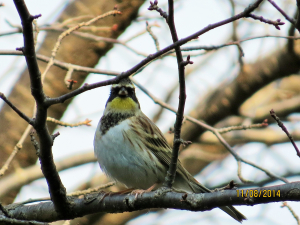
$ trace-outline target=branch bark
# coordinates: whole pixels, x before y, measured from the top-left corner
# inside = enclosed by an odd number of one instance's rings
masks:
[[[291,201],[299,201],[300,195],[300,182],[286,184],[266,187],[262,188],[246,189],[243,190],[243,197],[241,194],[241,190],[226,190],[218,192],[196,194],[192,194],[169,192],[165,193],[157,192],[144,193],[143,195],[136,198],[135,195],[129,194],[111,195],[96,193],[73,199],[74,204],[72,214],[67,217],[61,217],[54,209],[53,202],[48,202],[31,205],[19,205],[13,204],[6,207],[12,217],[21,220],[34,220],[44,222],[50,222],[65,219],[69,219],[93,213],[100,212],[114,213],[119,212],[134,211],[149,208],[166,208],[181,209],[193,211],[206,211],[218,207],[230,205],[245,205],[250,206],[274,202]],[[255,193],[260,194],[261,197],[250,197],[249,194],[251,189]],[[262,197],[265,194],[271,197]],[[245,196],[248,189],[248,196]]]

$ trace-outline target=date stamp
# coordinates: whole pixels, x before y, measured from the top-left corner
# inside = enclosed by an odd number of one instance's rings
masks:
[[[236,190],[237,192],[237,197],[265,197],[263,198],[270,197],[280,197],[280,190],[275,191],[275,190],[244,190]]]

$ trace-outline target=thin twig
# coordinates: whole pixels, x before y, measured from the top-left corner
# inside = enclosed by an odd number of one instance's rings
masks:
[[[279,30],[280,30],[280,27],[278,27],[285,24],[283,21],[282,23],[280,19],[278,19],[275,21],[270,20],[266,19],[261,16],[257,16],[254,14],[251,13],[247,16],[250,17],[256,20],[260,20],[262,22],[269,24],[274,25],[275,28]]]
[[[255,128],[260,128],[268,126],[268,125],[267,121],[262,122],[264,123],[256,124],[249,125],[235,126],[227,127],[223,128],[219,128],[218,131],[221,134],[229,132],[235,130],[245,130]]]
[[[151,29],[151,28],[148,22],[146,20],[146,29],[149,34],[152,38],[156,47],[156,50],[159,51],[160,49],[158,39]]]
[[[229,42],[225,44],[213,46],[198,46],[181,48],[181,51],[187,51],[204,50],[208,51],[217,50],[221,48],[233,45],[236,45],[243,42],[261,38],[282,38],[292,40],[296,40],[300,39],[300,37],[288,36],[268,35],[264,35],[262,36],[252,37],[233,42]],[[54,60],[54,65],[60,68],[65,70],[69,70],[71,67],[75,71],[79,72],[83,72],[108,75],[114,76],[117,76],[121,74],[121,72],[104,70],[86,67],[68,63],[63,62],[58,60]],[[23,54],[22,52],[18,51],[0,51],[0,55],[13,55],[22,56]],[[42,61],[45,62],[49,62],[50,59],[51,58],[40,54],[37,54],[37,59]],[[164,56],[168,56],[166,55],[176,52],[171,50],[167,53],[164,54]]]
[[[287,202],[283,202],[281,207],[284,208],[282,207],[287,207],[288,209],[296,220],[298,225],[300,225],[300,221],[299,217],[295,212],[290,205],[289,206]]]
[[[128,38],[124,40],[123,39],[123,43],[125,43],[129,42],[138,37],[146,33],[147,31],[148,30],[143,30],[139,32]],[[147,25],[151,28],[155,26],[156,27],[160,27],[159,24],[155,23]]]
[[[237,174],[239,178],[243,183],[248,184],[246,183],[250,184],[248,183],[253,183],[253,181],[245,179],[242,175],[241,166],[241,161],[238,160],[237,162],[238,164],[238,170]]]
[[[76,196],[88,194],[95,192],[98,192],[100,190],[105,189],[114,185],[115,185],[115,182],[110,182],[108,183],[94,188],[90,188],[85,190],[72,192],[73,193],[68,194],[68,196]]]
[[[56,24],[60,27],[63,27],[71,23],[73,23],[87,19],[92,19],[95,17],[92,15],[79,15],[81,16],[69,18],[65,20],[60,23]]]
[[[80,88],[57,98],[48,98],[46,105],[49,106],[55,104],[61,103],[65,101],[70,98],[77,96],[77,95],[89,90],[103,86],[118,83],[122,79],[128,77],[139,70],[146,65],[158,57],[164,54],[174,48],[180,46],[197,37],[207,32],[212,29],[229,23],[241,18],[245,17],[255,9],[256,9],[263,0],[257,0],[256,2],[248,6],[243,12],[228,19],[219,22],[214,24],[209,25],[201,30],[185,38],[181,39],[175,43],[155,53],[150,55],[139,63],[127,71],[122,73],[121,75],[115,78],[108,80],[92,84],[86,84]]]
[[[5,163],[2,167],[0,171],[0,177],[3,176],[8,169],[10,164],[15,156],[21,149],[26,137],[27,137],[30,132],[30,131],[32,127],[31,125],[28,125],[21,137],[17,144],[15,146],[12,153],[11,154]]]
[[[79,29],[84,26],[88,26],[93,23],[108,16],[113,15],[121,14],[121,12],[117,10],[113,10],[98,16],[86,22],[79,23],[79,24],[65,31],[61,34],[59,36],[57,40],[54,48],[53,48],[50,60],[47,66],[42,75],[42,80],[44,80],[45,75],[46,75],[50,68],[53,64],[53,61],[60,46],[61,42],[65,37],[69,35],[73,32]]]
[[[116,182],[110,182],[106,184],[104,184],[102,185],[94,188],[90,188],[85,190],[80,191],[76,191],[69,194],[67,196],[71,197],[72,195],[73,197],[77,196],[89,194],[100,191],[101,190],[108,188],[116,184],[114,183]],[[24,201],[16,203],[20,205],[22,205],[37,202],[45,201],[49,201],[52,200],[48,197],[46,197],[44,198],[31,199]]]
[[[68,123],[57,120],[56,119],[51,117],[47,117],[47,121],[55,123],[55,124],[67,127],[76,127],[84,125],[89,126],[91,126],[90,122],[93,120],[86,119],[85,121],[84,121],[76,123]]]
[[[153,1],[155,2],[150,1],[150,6],[148,8],[149,11],[155,10],[160,13],[160,14],[163,18],[167,20],[168,18],[168,17],[167,13],[162,10],[162,9],[157,6],[158,5],[158,1],[156,0]]]
[[[283,16],[284,16],[290,23],[293,23],[291,24],[295,25],[296,21],[295,19],[289,17],[273,0],[268,0]]]
[[[64,79],[64,81],[66,85],[69,90],[72,90],[73,85],[75,82],[76,81],[72,80],[72,76],[74,69],[73,67],[70,67],[68,70]]]
[[[15,106],[13,106],[15,105],[11,103],[1,91],[0,93],[0,98],[8,105],[23,119],[29,124],[33,125],[34,121],[27,116],[22,112]]]
[[[279,117],[278,118],[274,110],[272,109],[270,112],[270,114],[276,121],[279,127],[281,127],[281,128],[286,134],[290,140],[295,149],[298,156],[300,157],[300,152],[293,138],[286,127],[284,125],[282,122]]]
[[[183,120],[186,96],[185,81],[185,66],[194,63],[190,61],[190,56],[188,56],[187,60],[183,61],[182,54],[179,46],[176,46],[175,49],[178,67],[179,85],[179,98],[178,109],[176,114],[176,118],[174,126],[174,133],[173,148],[171,160],[165,179],[164,186],[171,188],[173,183],[174,183],[177,167],[178,158],[180,145],[182,144],[181,133],[181,129]],[[166,20],[169,27],[173,42],[174,43],[178,42],[178,38],[176,29],[174,21],[174,4],[173,0],[168,0],[168,14]],[[155,0],[152,5],[150,1],[151,6],[149,8],[157,6],[158,2]],[[161,15],[165,18],[162,12]],[[156,8],[156,10],[158,9],[160,8]]]
[[[57,138],[60,134],[60,132],[57,132],[51,135],[54,142],[55,138]]]

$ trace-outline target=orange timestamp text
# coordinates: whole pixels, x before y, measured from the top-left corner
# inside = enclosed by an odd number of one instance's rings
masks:
[[[240,190],[242,189],[238,190],[237,188],[237,197],[280,197],[280,190]]]

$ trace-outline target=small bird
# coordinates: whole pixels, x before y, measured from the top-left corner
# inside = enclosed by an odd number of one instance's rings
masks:
[[[107,101],[103,115],[98,124],[94,139],[94,151],[101,168],[106,174],[109,177],[116,181],[124,184],[129,188],[141,189],[149,191],[155,187],[162,186],[171,160],[172,150],[159,128],[141,111],[139,103],[135,93],[135,87],[129,78],[124,78],[117,84],[112,85],[110,95]],[[184,168],[178,159],[175,181],[173,185],[175,189],[183,190],[189,193],[201,193],[212,192],[201,184]],[[219,207],[236,220],[241,222],[247,218],[232,206]]]

